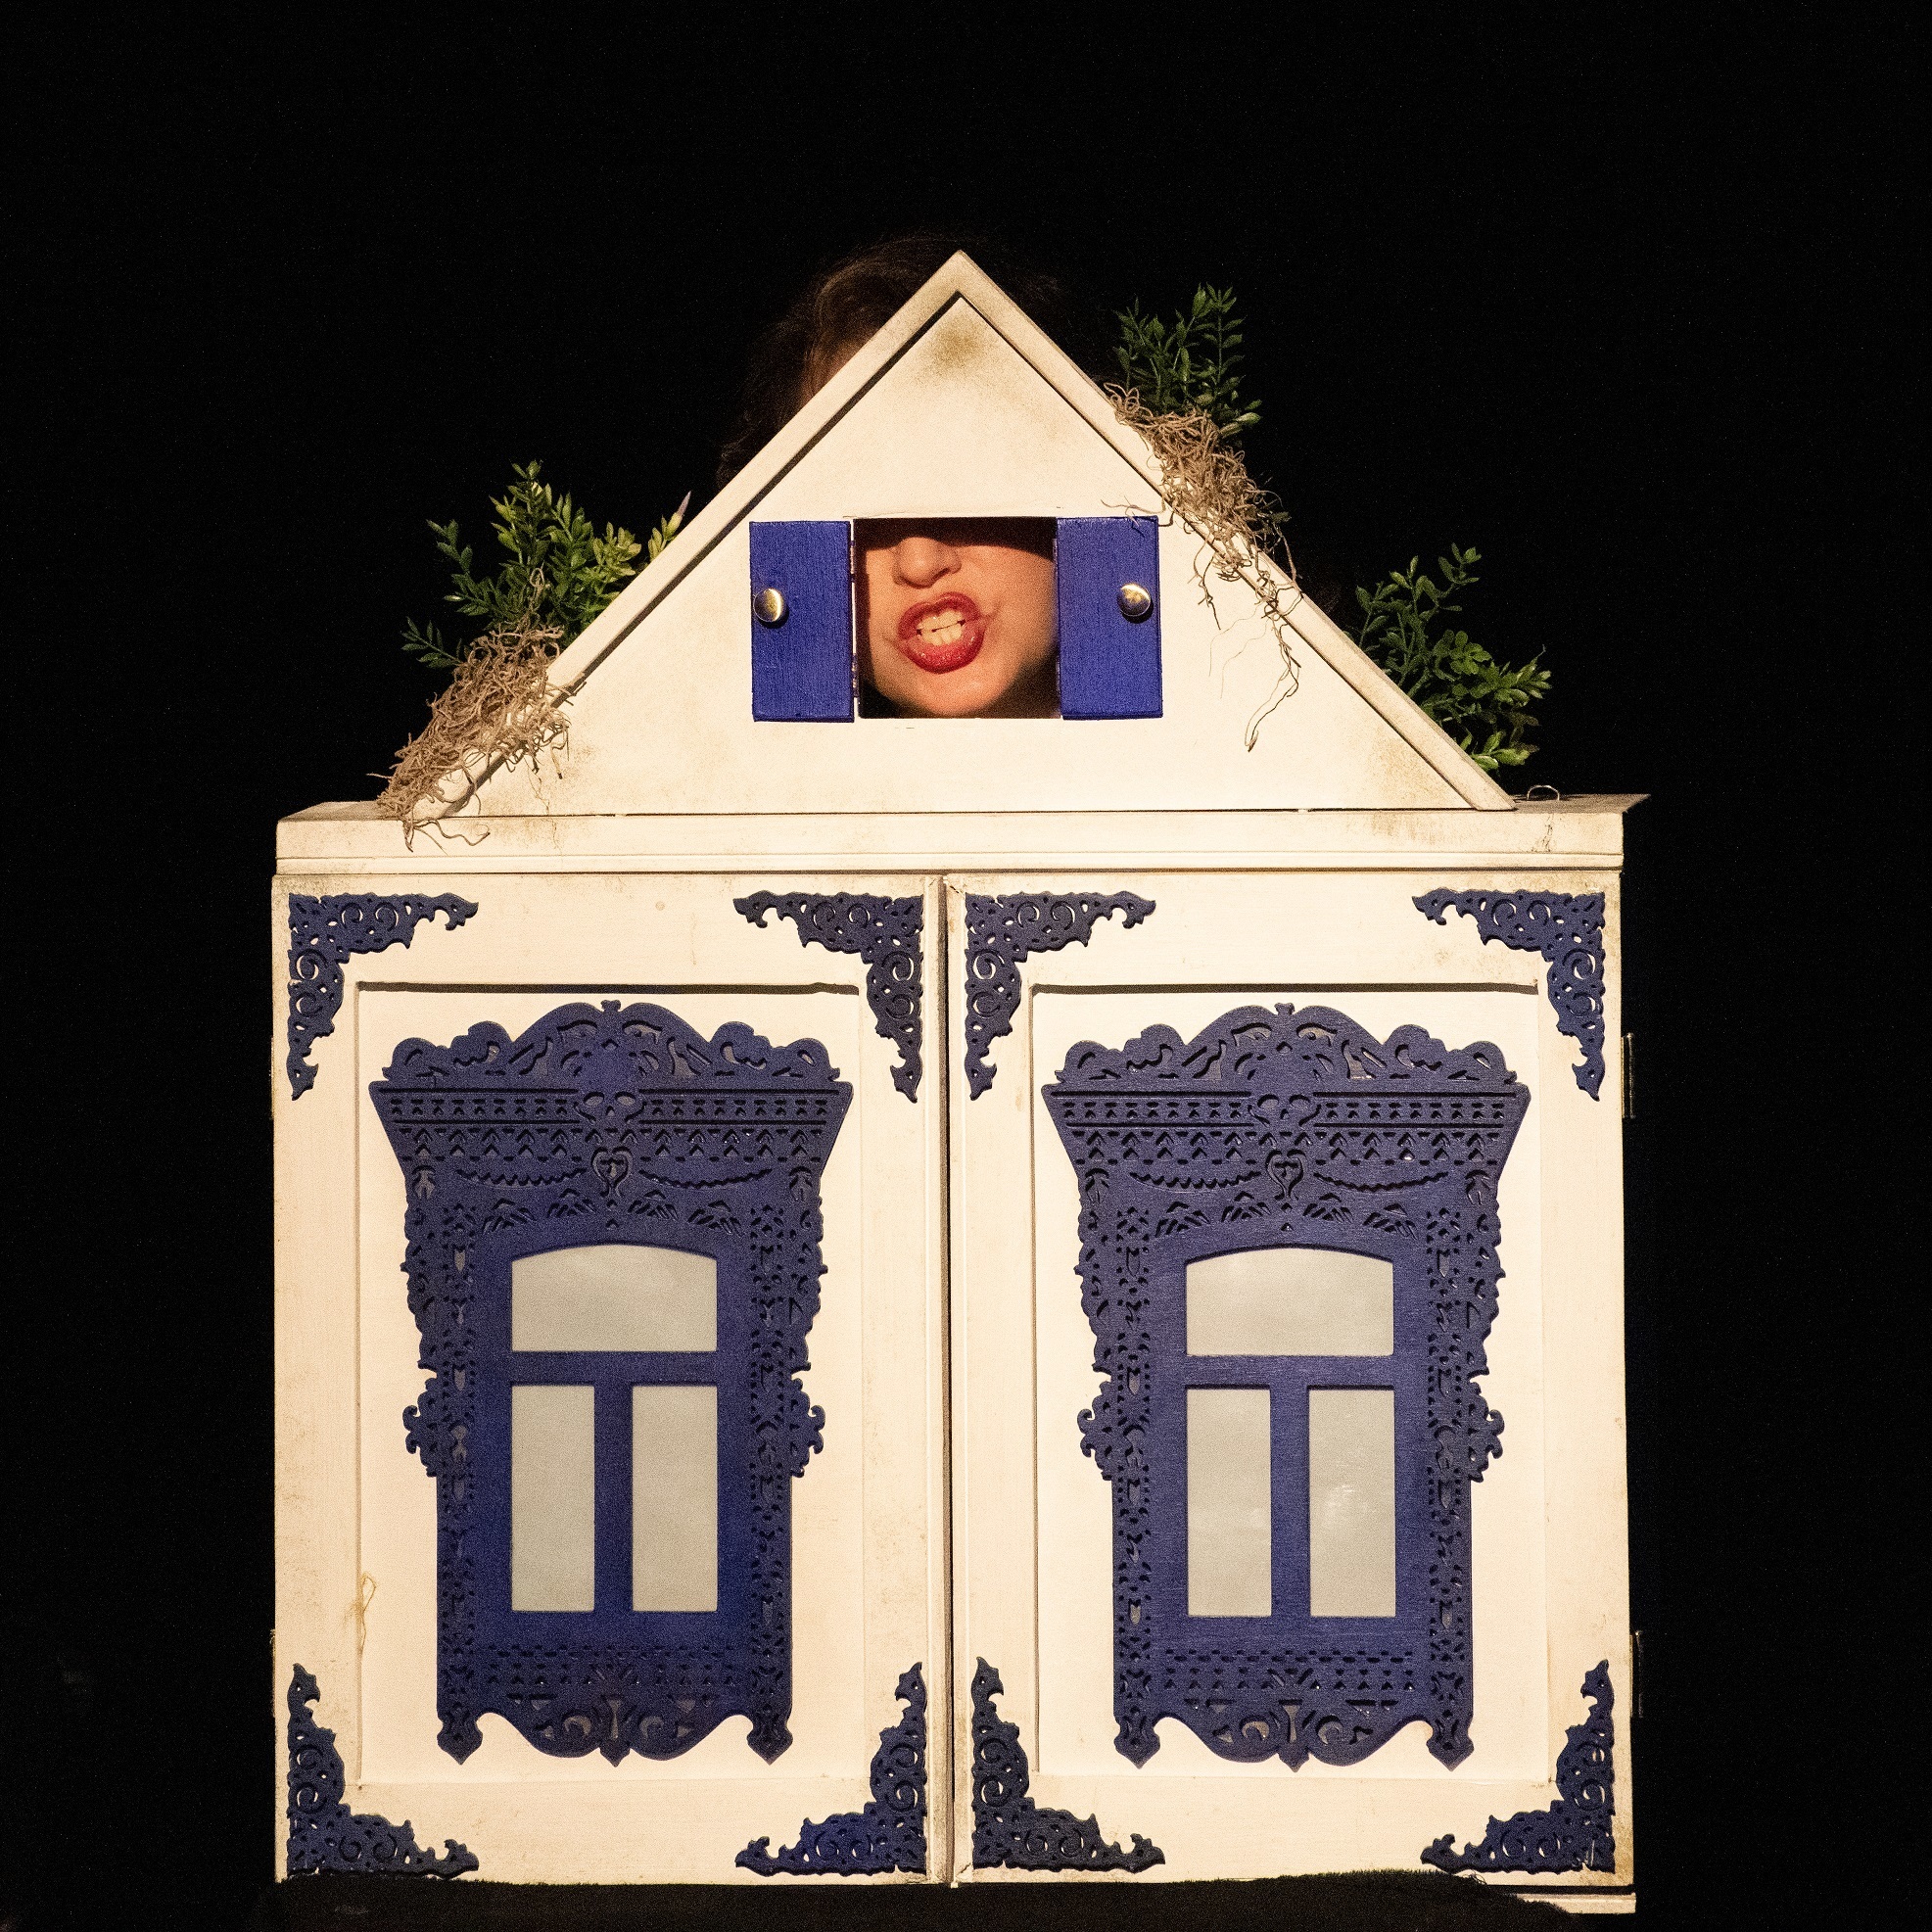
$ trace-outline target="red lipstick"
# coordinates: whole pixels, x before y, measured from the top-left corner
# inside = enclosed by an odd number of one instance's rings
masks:
[[[984,640],[986,621],[972,597],[952,591],[940,597],[912,604],[900,617],[895,642],[902,653],[921,669],[934,674],[946,674],[969,664],[979,653]]]

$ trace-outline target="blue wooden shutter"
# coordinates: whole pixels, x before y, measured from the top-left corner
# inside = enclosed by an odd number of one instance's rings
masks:
[[[1060,518],[1056,550],[1060,713],[1068,720],[1157,717],[1162,713],[1157,524],[1152,517]],[[1136,585],[1152,597],[1152,608],[1137,621],[1122,611],[1121,591]]]
[[[852,614],[850,579],[850,525],[843,521],[751,522],[747,620],[751,629],[753,718],[760,721],[850,722],[854,714]],[[773,626],[762,622],[748,602],[775,589],[783,599],[783,619]]]

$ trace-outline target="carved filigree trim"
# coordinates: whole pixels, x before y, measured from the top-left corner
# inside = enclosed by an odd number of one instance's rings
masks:
[[[1617,1861],[1614,1828],[1614,1695],[1605,1661],[1586,1674],[1580,1689],[1592,1706],[1581,1723],[1568,1728],[1568,1740],[1556,1764],[1557,1802],[1546,1811],[1521,1813],[1504,1821],[1491,1817],[1482,1842],[1453,1851],[1453,1833],[1445,1833],[1422,1852],[1422,1861],[1444,1871],[1540,1872],[1614,1871]]]
[[[966,895],[966,1015],[965,1066],[970,1098],[976,1099],[991,1086],[997,1070],[985,1059],[993,1041],[1010,1033],[1021,993],[1018,964],[1035,953],[1060,950],[1072,943],[1087,944],[1097,921],[1119,911],[1124,926],[1133,927],[1155,910],[1154,903],[1125,891],[1108,895]]]
[[[479,1868],[479,1860],[457,1841],[446,1839],[446,1854],[439,1857],[418,1846],[409,1821],[395,1825],[378,1816],[353,1814],[344,1801],[345,1771],[332,1731],[317,1724],[309,1709],[320,1695],[315,1677],[297,1664],[288,1694],[288,1784],[286,1869],[290,1876],[314,1872],[368,1873],[451,1878]]]
[[[1140,1833],[1133,1834],[1130,1853],[1102,1838],[1095,1817],[1078,1820],[1068,1811],[1041,1808],[1028,1796],[1030,1770],[1016,1725],[1002,1720],[992,1700],[1005,1689],[998,1673],[981,1658],[971,1685],[972,1718],[973,1864],[976,1868],[1003,1867],[1033,1870],[1123,1870],[1137,1873],[1164,1861],[1164,1853]]]
[[[407,1442],[438,1485],[438,1743],[460,1763],[481,1745],[483,1714],[502,1715],[535,1749],[557,1756],[676,1758],[733,1714],[751,1718],[747,1746],[769,1762],[788,1747],[791,1695],[791,1484],[822,1445],[825,1417],[801,1382],[823,1279],[821,1179],[852,1097],[817,1040],[776,1044],[735,1021],[707,1037],[665,1009],[614,1000],[556,1008],[516,1038],[485,1021],[447,1046],[404,1040],[370,1095],[407,1183],[404,1270],[430,1382],[403,1419]],[[720,1422],[739,1446],[719,1468],[720,1577],[730,1580],[714,1616],[668,1627],[610,1603],[538,1627],[509,1605],[506,1517],[488,1502],[508,1488],[507,1432],[484,1421],[505,1374],[512,1269],[519,1255],[600,1243],[667,1245],[709,1254],[720,1264],[717,1380]],[[601,1494],[621,1494],[630,1478],[614,1463],[597,1479]],[[608,1359],[592,1350],[577,1359],[593,1382]]]
[[[1597,1100],[1604,1073],[1605,999],[1603,929],[1604,894],[1495,893],[1442,888],[1415,898],[1413,904],[1438,924],[1445,924],[1444,912],[1450,908],[1476,920],[1484,943],[1495,938],[1511,949],[1537,953],[1548,963],[1547,989],[1560,1033],[1579,1042],[1583,1058],[1573,1069],[1579,1089]]]
[[[736,1856],[735,1864],[767,1876],[782,1873],[872,1874],[897,1871],[923,1874],[926,1868],[926,1695],[920,1664],[914,1665],[899,1679],[894,1695],[908,1707],[899,1722],[882,1730],[871,1767],[872,1800],[859,1813],[831,1815],[822,1822],[804,1821],[797,1843],[770,1854],[768,1837],[759,1837]]]
[[[1078,1180],[1081,1296],[1102,1381],[1094,1406],[1077,1417],[1082,1441],[1112,1489],[1116,1749],[1138,1766],[1158,1750],[1157,1720],[1178,1718],[1219,1757],[1357,1764],[1413,1720],[1430,1724],[1430,1752],[1451,1767],[1470,1754],[1474,1666],[1469,1487],[1500,1452],[1502,1422],[1481,1390],[1501,1272],[1497,1185],[1530,1098],[1490,1042],[1452,1048],[1418,1026],[1398,1026],[1384,1040],[1333,1008],[1232,1010],[1190,1040],[1159,1024],[1116,1049],[1081,1041],[1042,1095]],[[1188,1373],[1185,1280],[1191,1262],[1234,1249],[1332,1248],[1385,1259],[1393,1272],[1396,1348],[1388,1365],[1396,1412],[1398,1617],[1343,1632],[1291,1611],[1202,1638],[1187,1613],[1182,1415]]]
[[[764,891],[734,900],[734,909],[763,930],[768,911],[794,922],[801,946],[817,943],[832,951],[856,955],[867,964],[867,994],[878,1036],[897,1045],[901,1061],[893,1074],[894,1085],[915,1103],[921,1074],[919,1031],[922,985],[922,898],[854,894],[779,894]]]
[[[292,893],[288,907],[291,938],[288,960],[287,1067],[293,1097],[299,1098],[315,1082],[315,1069],[307,1061],[312,1042],[330,1034],[344,995],[343,964],[352,956],[385,950],[393,944],[409,945],[419,923],[442,911],[450,929],[460,926],[480,910],[477,905],[450,893],[432,897],[365,895],[312,896]]]

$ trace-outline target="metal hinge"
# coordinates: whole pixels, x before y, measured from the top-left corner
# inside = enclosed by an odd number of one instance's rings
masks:
[[[1634,1033],[1625,1033],[1622,1037],[1622,1117],[1627,1121],[1635,1118]]]

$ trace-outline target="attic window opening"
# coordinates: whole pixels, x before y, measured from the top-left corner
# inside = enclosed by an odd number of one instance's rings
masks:
[[[852,525],[855,652],[861,717],[1052,718],[1060,716],[1054,519],[1010,518],[861,520]]]
[[[751,578],[748,593],[754,721],[842,724],[853,719],[1081,720],[1157,718],[1162,714],[1158,530],[1153,517],[895,518],[751,524]]]

